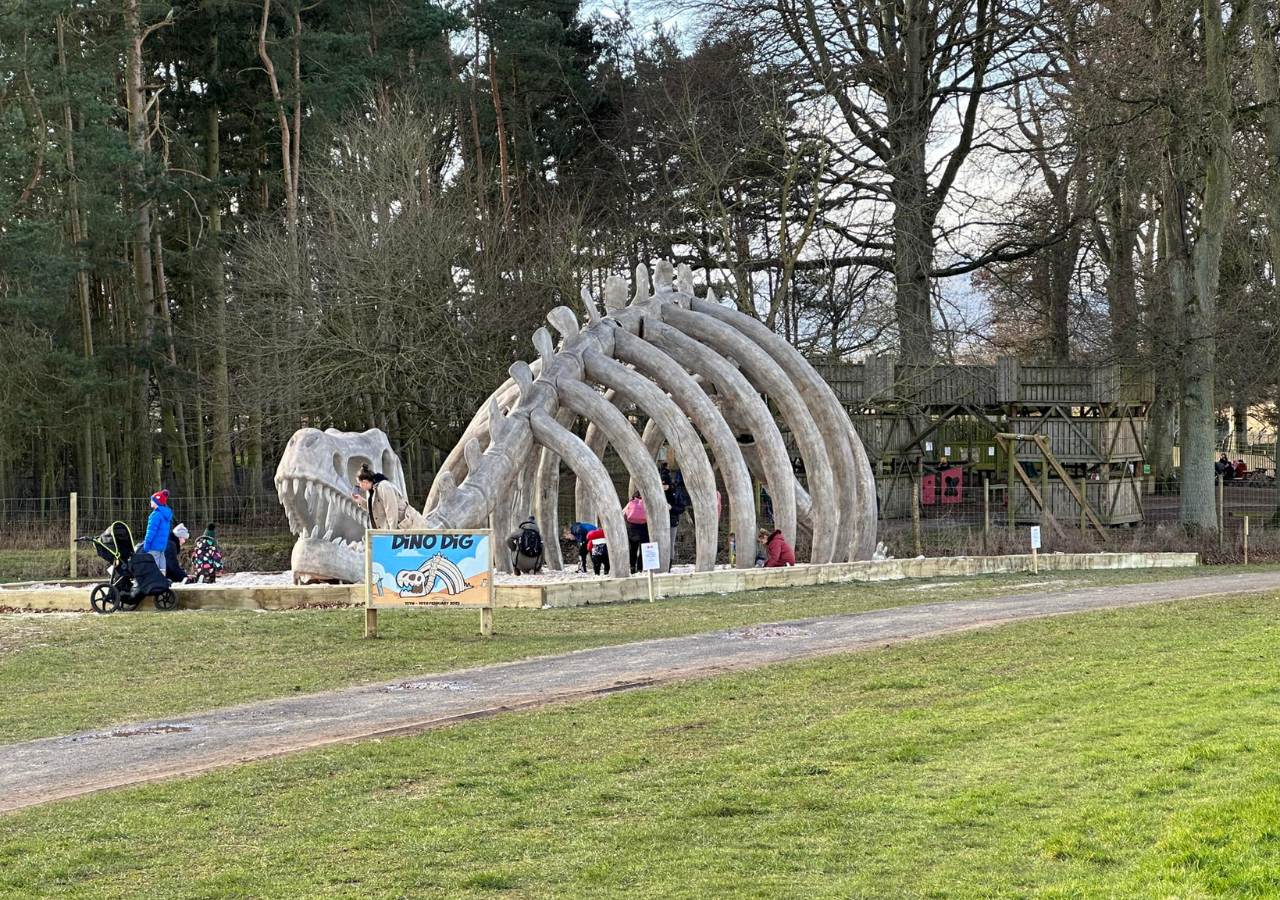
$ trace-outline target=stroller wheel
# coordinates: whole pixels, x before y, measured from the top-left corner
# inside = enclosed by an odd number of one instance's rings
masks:
[[[130,593],[123,593],[118,595],[117,604],[118,609],[125,611],[134,611],[139,607],[140,599],[134,599]]]
[[[106,584],[95,585],[91,592],[90,599],[91,607],[100,614],[110,614],[118,609],[118,594],[114,587]]]
[[[177,603],[176,597],[171,590],[166,590],[154,596],[154,601],[157,610],[171,610],[176,609]]]

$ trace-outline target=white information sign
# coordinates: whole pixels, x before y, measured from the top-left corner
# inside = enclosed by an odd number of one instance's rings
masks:
[[[993,446],[989,446],[987,449],[988,452],[987,455],[992,457],[996,455],[996,448]]]
[[[646,542],[641,544],[642,570],[647,572],[652,571],[656,571],[660,569],[659,549],[657,542]]]
[[[1041,526],[1031,526],[1030,531],[1030,542],[1031,548],[1037,550],[1041,548]]]
[[[933,448],[933,443],[930,441],[925,441],[925,452],[932,452]]]
[[[951,456],[951,446],[944,446],[943,451],[943,455],[947,457]]]

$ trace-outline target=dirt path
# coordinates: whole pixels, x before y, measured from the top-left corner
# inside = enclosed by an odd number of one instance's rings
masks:
[[[853,651],[1028,619],[1214,595],[1252,593],[1280,589],[1280,571],[1188,578],[1165,582],[1060,591],[914,606],[739,628],[727,631],[612,646],[317,694],[259,702],[181,717],[0,746],[0,813],[104,790],[195,773],[340,742],[414,732],[505,711],[579,700],[627,689],[708,676],[809,657]],[[133,767],[120,765],[120,760],[139,760]]]

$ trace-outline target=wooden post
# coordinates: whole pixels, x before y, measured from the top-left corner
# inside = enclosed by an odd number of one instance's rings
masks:
[[[653,570],[650,569],[646,571],[648,587],[648,598],[650,603],[655,602],[655,587]]]
[[[1087,486],[1087,473],[1081,476],[1078,487],[1081,501],[1080,506],[1080,529],[1083,534],[1087,529],[1087,506],[1085,501]]]
[[[365,613],[365,638],[377,638],[378,634],[377,624],[378,616],[378,610],[375,608],[366,608]]]
[[[480,611],[481,613],[481,635],[487,638],[491,638],[493,634],[493,629],[494,619],[492,607],[482,607]]]
[[[1031,551],[1033,566],[1033,574],[1038,575],[1038,550],[1033,545]]]
[[[1041,508],[1040,522],[1042,526],[1045,526],[1047,517],[1050,513],[1048,508],[1050,504],[1048,475],[1049,471],[1049,465],[1047,456],[1042,455],[1042,459],[1040,475],[1040,486]]]
[[[1242,530],[1243,542],[1243,563],[1248,566],[1249,556],[1249,545],[1248,541],[1249,535],[1249,516],[1246,514],[1243,518],[1243,526]]]
[[[913,474],[912,483],[912,496],[911,505],[913,548],[916,556],[923,556],[921,521],[921,512],[920,493],[922,485],[922,478],[923,460],[918,461],[917,472]]]
[[[983,475],[983,513],[984,535],[988,535],[990,531],[990,485],[989,476]]]
[[[1007,526],[1011,529],[1015,527],[1015,505],[1012,493],[1016,471],[1016,460],[1015,455],[1017,445],[1016,441],[1010,440],[1002,443],[1006,450],[1007,462],[1007,496],[1006,500],[1007,510]]]
[[[1223,476],[1219,475],[1217,481],[1217,504],[1218,544],[1220,551],[1223,547],[1224,543],[1224,480]]]
[[[74,580],[77,576],[77,549],[76,545],[77,537],[78,501],[78,492],[71,492],[69,504],[69,577]]]

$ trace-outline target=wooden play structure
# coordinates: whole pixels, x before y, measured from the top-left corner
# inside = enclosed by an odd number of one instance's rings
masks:
[[[1045,524],[1052,530],[1070,525],[1102,531],[1107,527],[1142,521],[1147,413],[1154,391],[1148,374],[1128,367],[1028,363],[1002,356],[992,365],[903,365],[890,358],[875,358],[862,363],[815,362],[845,408],[865,446],[876,477],[881,518],[895,519],[911,517],[915,491],[927,515],[974,519],[985,514],[997,524]]]

